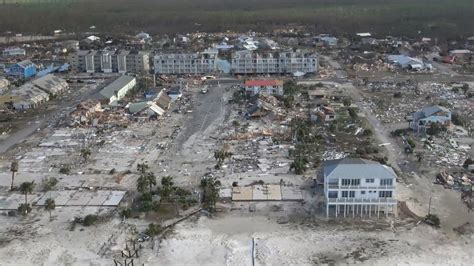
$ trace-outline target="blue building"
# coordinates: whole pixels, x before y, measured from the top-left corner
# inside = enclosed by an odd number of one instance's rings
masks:
[[[35,76],[37,71],[36,66],[36,65],[29,60],[25,60],[11,66],[8,72],[8,75],[21,77],[26,79]]]
[[[414,113],[407,118],[410,123],[410,127],[419,133],[424,132],[433,124],[437,124],[440,126],[448,128],[451,124],[452,114],[450,110],[442,106],[435,105],[435,106],[426,107],[421,110]]]

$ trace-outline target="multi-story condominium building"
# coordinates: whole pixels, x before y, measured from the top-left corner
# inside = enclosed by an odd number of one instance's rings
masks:
[[[126,58],[126,63],[125,68],[128,72],[139,73],[148,73],[150,70],[150,53],[145,51],[139,51],[133,50],[128,53],[125,58]],[[119,72],[124,69],[123,66],[122,68],[118,68]]]
[[[345,217],[348,216],[355,217],[376,215],[378,218],[381,212],[387,215],[395,212],[397,202],[395,198],[396,180],[397,177],[392,168],[374,161],[356,158],[346,158],[338,160],[332,160],[324,162],[323,176],[324,178],[324,190],[325,196],[327,217],[332,213],[336,217],[341,216]]]
[[[123,73],[145,73],[149,72],[150,68],[149,52],[143,51],[130,51],[126,50],[120,51],[113,50],[93,51],[80,50],[70,56],[69,60],[74,72],[82,72],[93,73],[97,72],[110,73],[114,72]]]
[[[293,52],[279,52],[259,53],[246,50],[238,51],[233,54],[231,63],[232,67],[232,72],[235,74],[282,74],[299,72],[308,73],[313,73],[318,71],[318,59],[317,55],[313,53]]]
[[[164,54],[159,54],[155,55],[154,60],[155,74],[203,74],[212,73],[216,71],[216,62],[218,51],[214,49],[210,49],[200,53],[186,53]]]

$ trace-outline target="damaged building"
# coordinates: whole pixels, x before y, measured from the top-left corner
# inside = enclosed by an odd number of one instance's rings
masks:
[[[410,128],[419,133],[421,132],[425,132],[431,125],[435,123],[441,126],[446,127],[450,127],[451,123],[451,111],[445,107],[436,105],[434,106],[426,107],[421,110],[414,113],[406,119],[410,122]]]

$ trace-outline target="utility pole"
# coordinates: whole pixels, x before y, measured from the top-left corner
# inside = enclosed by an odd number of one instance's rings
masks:
[[[430,197],[429,202],[428,217],[430,215],[430,211],[431,207],[432,197]]]

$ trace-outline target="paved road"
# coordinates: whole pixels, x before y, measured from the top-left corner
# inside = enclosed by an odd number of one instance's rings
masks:
[[[179,148],[193,135],[197,133],[205,131],[224,111],[223,93],[226,87],[227,86],[214,86],[210,85],[212,86],[208,86],[208,93],[204,94],[200,93],[196,96],[192,116],[186,121],[184,125],[184,129],[178,137],[177,142]]]
[[[89,85],[85,85],[82,89],[75,91],[71,92],[71,95],[66,95],[57,100],[59,104],[55,109],[51,110],[37,116],[21,129],[12,134],[4,140],[0,140],[0,154],[5,153],[9,149],[15,145],[24,141],[30,136],[39,130],[49,125],[53,124],[61,117],[68,114],[73,111],[75,106],[82,101],[88,99],[101,88],[94,84]],[[68,97],[68,99],[64,98]]]

